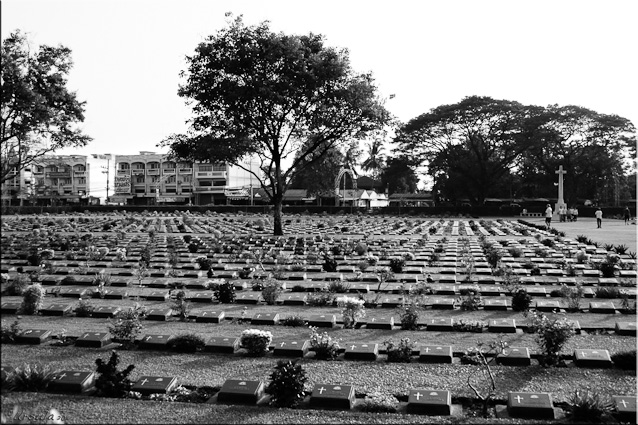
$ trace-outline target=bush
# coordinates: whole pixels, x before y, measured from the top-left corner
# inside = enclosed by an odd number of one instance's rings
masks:
[[[309,351],[313,351],[315,354],[315,358],[325,360],[332,360],[336,358],[339,352],[339,340],[331,338],[326,331],[319,335],[316,327],[309,327],[310,331],[310,346]]]
[[[78,304],[77,305],[74,310],[75,313],[77,317],[90,317],[95,308],[92,304],[90,300],[79,300]]]
[[[196,334],[192,333],[185,333],[176,336],[169,341],[168,345],[172,350],[183,353],[192,353],[202,351],[205,346],[205,340],[200,336]]]
[[[409,338],[402,338],[396,346],[392,339],[387,340],[382,343],[386,346],[387,356],[387,361],[390,362],[409,363],[411,359],[412,353],[413,348],[415,347],[415,342],[411,342]]]
[[[176,294],[171,306],[172,312],[177,313],[177,315],[181,321],[186,321],[188,317],[188,313],[190,309],[189,303],[185,300],[186,296],[185,291],[181,290],[176,293]]]
[[[402,273],[404,265],[405,265],[405,259],[403,258],[392,258],[390,261],[390,269],[391,269],[393,273]]]
[[[272,333],[268,331],[263,331],[255,329],[249,329],[243,331],[240,338],[240,345],[248,351],[248,355],[256,357],[263,356],[267,353],[269,346],[272,341]]]
[[[625,370],[636,370],[636,349],[632,350],[616,353],[611,355],[611,359],[616,367]]]
[[[219,284],[217,288],[214,292],[214,296],[220,303],[224,303],[226,304],[230,303],[234,303],[236,298],[234,285],[230,282],[225,282],[220,284]]]
[[[605,299],[619,299],[623,297],[624,292],[620,289],[616,287],[604,287],[598,286],[595,291],[595,297]]]
[[[107,364],[100,358],[96,359],[97,371],[98,376],[95,383],[97,391],[97,396],[116,398],[121,398],[126,396],[132,387],[132,383],[128,377],[135,367],[134,365],[130,365],[124,370],[118,371],[117,366],[120,360],[117,353],[114,349]]]
[[[11,343],[15,342],[16,338],[21,332],[21,328],[18,320],[14,320],[14,321],[10,326],[6,326],[2,325],[0,330],[1,340],[2,343]]]
[[[613,402],[606,397],[599,394],[595,391],[590,392],[589,390],[582,391],[576,390],[567,408],[569,419],[578,423],[588,422],[593,423],[602,423],[611,420],[615,409]]]
[[[299,315],[289,315],[282,319],[281,323],[283,326],[296,327],[305,326],[306,322],[304,318]]]
[[[357,254],[357,255],[361,256],[367,253],[368,249],[367,245],[364,243],[360,242],[355,246],[354,250]]]
[[[334,294],[326,290],[321,290],[323,291],[313,292],[308,294],[306,302],[309,306],[317,307],[329,305],[332,305],[335,297]]]
[[[399,308],[399,316],[402,330],[416,330],[418,327],[419,312],[418,311],[418,304],[411,302],[406,304]]]
[[[374,413],[396,413],[399,403],[396,397],[392,395],[375,392],[370,394],[365,397],[361,406],[361,410],[365,412]]]
[[[270,405],[276,407],[285,407],[289,408],[294,407],[304,398],[304,386],[308,379],[305,371],[301,365],[297,363],[297,360],[291,361],[279,360],[275,369],[270,376],[270,382],[264,391],[271,396]]]
[[[8,295],[20,296],[23,295],[25,290],[31,283],[31,279],[27,274],[23,273],[19,273],[10,280],[6,290]]]
[[[205,256],[199,256],[195,260],[201,270],[208,271],[211,267],[213,263],[213,260],[208,258]]]
[[[564,284],[561,285],[560,293],[567,307],[566,306],[567,311],[572,312],[576,312],[580,310],[580,302],[583,297],[584,293],[581,284],[577,283],[575,287],[569,287]]]
[[[542,354],[540,361],[541,365],[546,366],[558,365],[559,357],[560,352],[567,342],[575,333],[573,328],[573,324],[564,317],[550,319],[545,314],[532,311],[531,316],[532,324],[531,328],[536,335],[536,340]]]
[[[263,284],[263,288],[261,292],[262,297],[268,305],[274,305],[279,297],[283,291],[282,285],[277,281],[273,279],[267,279]]]
[[[146,313],[146,308],[136,303],[135,306],[129,308],[128,310],[119,312],[115,318],[109,321],[108,330],[113,337],[124,342],[129,345],[133,345],[137,336],[141,333],[143,326],[141,320]]]
[[[348,292],[350,288],[350,283],[339,280],[333,280],[329,282],[328,287],[328,291],[332,293],[346,293]]]
[[[322,265],[324,271],[329,272],[336,272],[338,265],[337,261],[334,258],[326,256],[324,258],[324,262]]]
[[[46,293],[44,288],[38,283],[30,285],[26,288],[23,294],[23,298],[19,311],[20,309],[21,314],[33,315],[38,313],[43,306],[43,302]]]
[[[55,370],[48,365],[37,364],[25,364],[22,366],[16,368],[12,373],[13,391],[37,392],[46,390],[59,372]]]
[[[520,312],[526,312],[528,311],[532,301],[532,297],[529,295],[525,289],[519,288],[521,289],[516,290],[512,296],[512,310]]]
[[[488,325],[486,322],[478,320],[473,320],[459,319],[457,322],[456,319],[453,323],[453,330],[460,332],[469,332],[478,333],[482,332],[484,328]]]
[[[354,328],[356,322],[365,316],[364,300],[352,297],[344,296],[336,299],[338,306],[342,308],[342,317],[344,325],[344,328]]]
[[[461,297],[457,298],[456,302],[460,305],[461,310],[468,311],[478,311],[482,304],[482,299],[480,293],[476,290],[470,290],[466,295]]]
[[[498,248],[491,246],[485,250],[485,256],[487,261],[492,268],[496,268],[498,265],[502,257],[502,254]]]

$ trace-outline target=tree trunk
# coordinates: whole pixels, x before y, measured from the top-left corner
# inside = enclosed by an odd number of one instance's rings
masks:
[[[274,226],[273,235],[283,235],[282,218],[282,209],[283,199],[273,199],[274,207]]]

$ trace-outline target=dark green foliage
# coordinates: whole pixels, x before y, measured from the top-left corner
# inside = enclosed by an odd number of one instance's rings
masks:
[[[616,287],[606,287],[598,286],[595,291],[595,297],[605,299],[619,299],[623,297],[623,292],[620,288]]]
[[[326,290],[321,291],[309,293],[307,297],[306,302],[309,306],[317,307],[329,305],[333,303],[335,297],[333,293]]]
[[[576,390],[570,401],[570,403],[567,408],[569,420],[578,423],[593,423],[598,424],[607,422],[611,420],[615,410],[613,402],[611,400],[595,391],[586,390],[584,391]]]
[[[625,370],[636,370],[636,352],[635,348],[634,350],[625,351],[617,353],[611,355],[611,359],[616,367]]]
[[[92,313],[95,308],[92,304],[90,300],[79,300],[78,304],[77,305],[74,310],[75,313],[77,317],[90,317]]]
[[[37,283],[27,287],[23,294],[23,300],[19,310],[21,314],[33,315],[38,313],[43,306],[43,302],[45,295],[45,291],[41,284]]]
[[[336,272],[338,265],[337,261],[332,257],[326,256],[324,258],[324,262],[322,265],[324,271],[329,272]]]
[[[288,315],[282,320],[281,321],[282,326],[297,327],[305,326],[306,322],[304,318],[299,315]]]
[[[404,265],[405,265],[405,259],[401,258],[392,258],[390,261],[390,269],[391,269],[393,273],[402,273]]]
[[[350,288],[350,284],[347,282],[339,280],[333,280],[329,282],[328,287],[328,291],[332,293],[346,293],[348,292]]]
[[[191,353],[195,352],[202,351],[205,346],[205,342],[203,338],[197,334],[191,333],[184,333],[176,336],[169,341],[168,346],[173,350],[178,352],[187,353]]]
[[[402,330],[415,330],[419,327],[417,325],[419,317],[418,305],[411,302],[399,308],[399,316]]]
[[[266,279],[263,283],[263,288],[261,292],[262,297],[268,305],[274,305],[283,291],[282,285],[276,280],[272,279]]]
[[[385,345],[387,353],[387,361],[392,362],[409,363],[411,359],[412,353],[413,348],[415,347],[415,342],[411,342],[409,338],[402,338],[397,345],[392,339],[386,340],[383,344]]]
[[[528,294],[526,290],[521,288],[516,291],[512,296],[512,310],[520,312],[524,312],[528,311],[532,301],[532,297]]]
[[[479,333],[483,331],[483,329],[487,327],[487,323],[479,320],[472,320],[461,319],[453,321],[453,329],[458,332],[470,332]]]
[[[493,246],[491,246],[485,250],[485,256],[487,260],[487,261],[492,268],[496,268],[498,265],[502,257],[502,254],[498,248]]]
[[[175,297],[172,301],[171,307],[173,312],[177,313],[177,316],[183,321],[187,320],[190,307],[189,303],[186,300],[186,293],[182,290],[176,291]]]
[[[214,297],[221,303],[227,304],[234,303],[236,298],[234,285],[230,282],[225,282],[220,284],[219,284],[217,288],[214,292]]]
[[[191,243],[188,245],[188,249],[190,253],[196,253],[199,249],[199,245],[196,243]]]
[[[461,297],[457,298],[457,302],[460,306],[461,310],[468,311],[478,311],[482,304],[482,297],[478,291],[470,290],[466,295]]]
[[[6,326],[2,325],[0,330],[1,340],[2,343],[11,343],[15,342],[16,337],[20,334],[21,330],[18,319],[14,321],[10,326]]]
[[[36,392],[45,391],[50,383],[59,372],[55,370],[48,365],[37,364],[25,364],[11,372],[12,376],[13,390],[15,391]]]
[[[117,367],[120,361],[119,356],[114,349],[107,364],[100,358],[96,359],[97,370],[98,376],[95,384],[97,391],[97,395],[103,397],[120,398],[125,397],[132,387],[132,383],[128,377],[135,367],[134,365],[130,365],[124,370],[118,371]]]
[[[298,364],[298,360],[290,361],[279,360],[275,369],[270,376],[271,381],[264,391],[271,396],[270,405],[277,407],[295,407],[304,397],[304,386],[308,379],[305,371],[302,366]]]

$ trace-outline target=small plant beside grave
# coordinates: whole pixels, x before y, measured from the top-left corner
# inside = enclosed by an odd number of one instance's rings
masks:
[[[91,302],[92,301],[88,300],[80,299],[74,310],[75,313],[77,317],[90,317],[95,308]]]
[[[344,325],[344,328],[354,328],[355,324],[361,319],[365,316],[365,309],[364,305],[365,301],[361,299],[345,296],[343,296],[336,299],[338,306],[342,308],[341,312]]]
[[[391,269],[393,273],[402,273],[404,265],[405,265],[405,259],[403,258],[394,258],[390,259],[390,269]]]
[[[222,283],[220,283],[214,291],[214,295],[215,299],[224,304],[234,303],[236,298],[234,285],[231,282],[225,281]]]
[[[272,279],[267,279],[262,283],[263,287],[261,293],[263,300],[269,305],[274,305],[283,292],[283,287],[281,283],[276,280]]]
[[[397,398],[390,394],[378,392],[374,392],[366,395],[361,406],[361,410],[365,412],[376,413],[394,413],[397,411],[399,404]]]
[[[392,339],[387,340],[383,343],[386,348],[387,354],[387,362],[409,363],[411,360],[412,351],[416,344],[408,338],[401,338],[397,345]]]
[[[576,283],[575,287],[570,287],[564,284],[562,284],[559,291],[562,298],[566,306],[566,310],[570,312],[578,312],[580,309],[580,302],[584,295],[584,291],[580,283]]]
[[[315,358],[323,360],[332,360],[336,358],[340,348],[338,339],[332,337],[326,332],[319,334],[316,327],[309,327],[310,331],[310,346],[309,351],[313,351],[315,354]]]
[[[527,312],[532,302],[532,297],[528,294],[526,290],[522,288],[518,288],[512,295],[512,310],[520,312]]]
[[[610,356],[612,361],[616,367],[625,370],[636,370],[637,362],[636,350],[621,351]]]
[[[481,307],[483,302],[478,286],[473,287],[468,289],[465,295],[463,295],[457,298],[456,303],[460,305],[461,310],[468,311],[477,311]]]
[[[346,293],[349,291],[350,287],[350,283],[344,281],[338,280],[334,280],[329,282],[328,287],[328,291],[332,293]]]
[[[17,295],[19,296],[23,294],[27,287],[31,284],[31,280],[26,273],[19,273],[10,278],[5,290],[6,295]]]
[[[479,320],[457,319],[459,320],[454,320],[453,325],[453,329],[458,332],[466,332],[481,333],[486,328],[488,324],[483,321]]]
[[[268,348],[272,340],[272,333],[268,331],[264,331],[256,329],[249,329],[243,331],[240,338],[240,345],[248,351],[248,355],[255,357],[263,356],[268,352]]]
[[[298,327],[305,326],[306,324],[306,320],[301,316],[296,314],[294,315],[289,315],[283,318],[280,323],[284,326],[293,327]]]
[[[0,332],[0,338],[2,343],[11,343],[15,342],[16,338],[21,332],[22,330],[19,323],[19,320],[16,319],[10,326],[6,326],[2,325]]]
[[[607,254],[603,260],[597,261],[589,261],[593,267],[601,271],[603,277],[608,278],[614,277],[617,269],[621,268],[622,262],[621,257],[617,254]]]
[[[15,370],[11,372],[11,381],[13,385],[13,391],[30,392],[38,392],[45,391],[49,385],[55,378],[59,371],[54,369],[49,365],[45,365],[38,363],[33,364],[25,364],[15,368]]]
[[[325,255],[324,257],[324,261],[322,265],[324,271],[329,272],[336,272],[338,265],[337,261],[332,257]]]
[[[207,257],[202,255],[203,256],[198,256],[195,260],[201,270],[208,271],[211,267],[213,263],[213,260],[208,258]]]
[[[560,356],[560,352],[567,342],[575,333],[572,323],[564,317],[556,317],[550,318],[539,312],[533,311],[530,313],[531,321],[531,327],[536,336],[536,340],[543,355],[539,360],[542,366],[553,366],[559,364]]]
[[[272,396],[269,405],[280,408],[283,407],[291,408],[296,406],[304,397],[304,386],[308,379],[305,371],[297,360],[291,361],[278,360],[275,370],[270,374],[270,382],[264,391]]]
[[[168,342],[168,347],[177,352],[186,353],[192,353],[202,351],[205,346],[205,342],[202,337],[194,333],[185,333],[176,336]]]
[[[603,423],[612,422],[615,409],[613,402],[609,398],[602,395],[595,391],[585,390],[576,390],[569,403],[567,410],[569,419],[576,423],[594,423],[598,424]]]
[[[480,367],[471,369],[467,379],[467,384],[483,403],[483,415],[485,418],[489,417],[489,402],[495,397],[497,388],[494,374],[491,367],[496,360],[497,355],[502,354],[509,344],[500,338],[488,343],[480,342],[474,347],[467,350],[466,356],[471,360],[467,362],[479,365]],[[480,374],[484,380],[482,387],[478,383],[474,382],[475,376]]]
[[[130,364],[126,369],[118,370],[117,367],[120,361],[119,355],[114,349],[108,362],[104,362],[101,358],[96,359],[97,373],[98,375],[95,384],[97,391],[97,395],[102,397],[121,398],[127,396],[132,387],[132,383],[129,377],[135,366]]]
[[[32,315],[36,315],[43,306],[43,301],[47,292],[45,290],[40,283],[36,283],[31,285],[26,288],[23,294],[23,299],[19,310],[21,314]]]
[[[188,318],[188,314],[190,309],[190,305],[186,299],[186,293],[182,290],[176,291],[175,297],[172,301],[171,310],[178,316],[181,321],[186,321]]]
[[[411,301],[398,308],[399,316],[400,321],[402,330],[415,330],[419,327],[417,326],[419,317],[419,304],[413,301]]]
[[[323,288],[320,291],[312,292],[307,295],[306,303],[310,306],[317,307],[329,305],[333,304],[335,297],[334,293],[327,290],[327,288]]]
[[[140,334],[143,328],[141,320],[146,313],[146,308],[137,303],[132,307],[127,310],[119,312],[115,318],[115,319],[109,321],[108,329],[113,337],[124,342],[127,349],[134,345],[136,337]]]

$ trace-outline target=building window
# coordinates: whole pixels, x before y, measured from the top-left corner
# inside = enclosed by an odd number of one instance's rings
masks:
[[[218,180],[220,181],[213,181],[213,186],[225,186],[226,184],[227,183],[223,180]]]
[[[135,193],[139,194],[140,193],[145,193],[145,188],[136,188],[135,191]]]
[[[216,164],[212,166],[212,171],[225,171],[226,169],[226,165],[224,164]]]
[[[176,193],[176,188],[174,187],[168,187],[165,189],[165,193]]]
[[[86,183],[86,178],[79,178],[78,180],[78,184],[83,185],[87,184]]]
[[[208,172],[212,171],[212,165],[199,165],[199,171],[202,172]]]
[[[120,163],[118,167],[119,170],[129,170],[130,168],[130,164],[128,163]]]
[[[136,183],[145,183],[145,180],[144,176],[136,176],[135,184]]]

